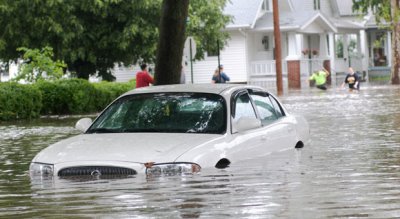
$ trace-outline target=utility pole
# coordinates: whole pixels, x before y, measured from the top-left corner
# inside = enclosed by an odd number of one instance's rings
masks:
[[[274,31],[275,51],[276,71],[276,79],[277,91],[278,95],[282,95],[283,94],[282,75],[282,64],[281,43],[281,38],[279,22],[279,17],[278,0],[273,0],[273,15]]]

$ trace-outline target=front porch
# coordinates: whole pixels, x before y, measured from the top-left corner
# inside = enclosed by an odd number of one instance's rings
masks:
[[[337,86],[341,84],[344,76],[348,72],[348,68],[351,67],[363,77],[368,80],[368,60],[372,51],[369,45],[370,36],[361,25],[346,22],[332,21],[328,19],[322,14],[318,12],[304,22],[300,22],[298,26],[287,29],[281,33],[282,68],[283,81],[285,87],[294,89],[308,87],[307,78],[314,72],[323,68],[327,69],[331,73],[327,83]],[[249,40],[248,83],[269,87],[276,87],[275,57],[274,35],[264,29],[260,29],[252,32]]]
[[[256,85],[268,88],[276,88],[276,60],[266,60],[264,61],[255,61],[251,62],[250,66],[249,83],[250,84]],[[313,72],[321,69],[325,60],[321,59],[299,59],[300,71],[300,81],[301,87],[309,87],[308,83],[304,83],[307,79]],[[288,61],[284,59],[282,62],[282,79],[285,87],[289,87],[288,80]]]
[[[276,60],[266,60],[264,61],[253,61],[250,63],[249,84],[256,85],[268,88],[276,88]],[[302,88],[309,87],[309,83],[306,83],[307,80],[314,71],[320,70],[329,63],[329,60],[316,58],[309,59],[303,58],[298,61],[300,67],[299,71],[300,73],[300,87]],[[284,59],[282,61],[282,74],[283,84],[285,87],[289,87],[288,72],[288,60]],[[340,84],[342,80],[342,74],[336,72],[334,68],[327,69],[331,72],[331,81],[332,85],[336,86]],[[362,63],[362,58],[352,58],[351,65],[356,69],[361,69]],[[337,81],[338,76],[341,80]]]

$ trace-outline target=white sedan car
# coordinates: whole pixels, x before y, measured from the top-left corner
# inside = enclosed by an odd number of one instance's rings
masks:
[[[196,85],[171,85],[147,87],[133,90],[124,94],[111,103],[93,122],[88,118],[80,119],[75,126],[85,133],[61,141],[50,146],[41,151],[32,161],[30,167],[30,176],[58,176],[62,177],[73,176],[125,175],[145,174],[152,175],[191,174],[198,172],[203,168],[226,168],[241,161],[267,155],[273,152],[293,148],[302,148],[309,140],[309,126],[306,120],[301,116],[291,115],[277,99],[277,98],[262,88],[256,86],[232,84],[200,84]]]

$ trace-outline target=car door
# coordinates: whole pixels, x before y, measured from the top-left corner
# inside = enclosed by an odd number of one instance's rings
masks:
[[[226,157],[231,160],[233,164],[238,161],[253,158],[260,155],[258,154],[260,153],[259,149],[263,133],[259,132],[261,127],[239,132],[235,127],[240,118],[247,117],[256,119],[257,115],[253,104],[247,90],[242,91],[234,94],[231,99],[231,126],[232,138],[229,143],[230,147],[227,151]]]
[[[260,148],[259,150],[266,154],[291,148],[294,148],[296,144],[296,137],[295,128],[290,119],[286,117],[285,112],[280,104],[275,97],[266,92],[262,91],[252,91],[250,95],[257,110],[257,113],[263,125],[263,126],[260,130],[263,134],[261,138]]]

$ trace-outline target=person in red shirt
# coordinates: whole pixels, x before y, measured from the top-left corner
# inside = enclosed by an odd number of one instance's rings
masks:
[[[147,65],[145,64],[141,64],[141,71],[137,72],[136,75],[136,88],[144,87],[149,86],[149,85],[154,83],[154,80],[152,76],[148,73],[147,69]]]

